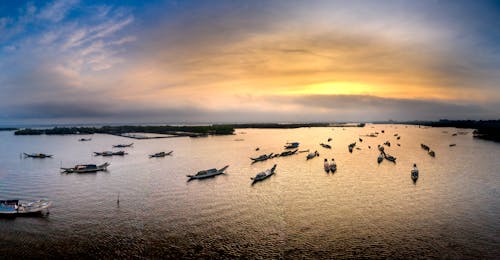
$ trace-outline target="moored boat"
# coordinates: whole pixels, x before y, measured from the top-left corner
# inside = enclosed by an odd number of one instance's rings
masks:
[[[348,146],[348,148],[350,153],[352,153],[352,151],[356,144],[356,142],[352,143]]]
[[[86,141],[91,141],[92,138],[81,138],[77,141],[83,141],[81,142]]]
[[[329,168],[331,172],[331,173],[335,173],[337,168],[337,166],[334,159],[332,157],[332,162],[330,163]]]
[[[213,177],[224,173],[224,172],[229,166],[230,165],[226,165],[226,166],[220,169],[212,168],[213,169],[204,170],[200,171],[194,175],[187,175],[188,179],[189,177],[188,181],[195,179],[203,179]]]
[[[10,216],[30,214],[41,213],[44,211],[48,211],[49,207],[51,206],[52,202],[44,199],[34,201],[16,200],[0,200],[0,215],[6,216]]]
[[[333,148],[331,146],[327,144],[321,143],[320,145],[325,148],[329,149]]]
[[[288,156],[295,154],[296,152],[297,154],[298,149],[296,149],[292,151],[285,151],[278,155],[281,157]]]
[[[415,184],[416,180],[417,181],[419,173],[418,169],[415,163],[413,166],[413,169],[411,171],[411,178]]]
[[[396,157],[386,154],[384,155],[386,156],[384,156],[386,160],[396,163]]]
[[[299,147],[300,143],[298,142],[289,142],[283,147],[286,149],[294,149]]]
[[[327,159],[325,157],[324,162],[324,168],[325,172],[329,173],[328,172],[330,171],[330,166]]]
[[[306,160],[309,160],[314,158],[320,155],[319,154],[316,150],[315,152],[311,153],[310,153],[306,156]]]
[[[257,174],[255,177],[251,178],[252,181],[252,185],[259,181],[261,181],[271,176],[275,173],[275,170],[277,166],[277,164],[273,164],[275,165],[271,168]]]
[[[75,165],[74,167],[70,168],[61,168],[63,174],[64,173],[92,173],[100,171],[107,171],[107,167],[111,164],[107,162],[105,163],[100,165],[90,164],[85,164]]]
[[[428,152],[428,153],[431,157],[435,157],[435,152],[431,150],[431,151]]]
[[[268,159],[273,158],[273,153],[268,154],[270,155],[265,154],[261,155],[258,157],[254,158],[250,158],[252,161],[252,163],[268,160]]]
[[[122,148],[129,147],[133,146],[133,143],[129,143],[131,144],[123,144],[113,145],[113,148]]]
[[[52,155],[41,153],[32,153],[34,154],[23,153],[25,157],[30,158],[50,158],[54,155]]]
[[[148,156],[151,158],[155,158],[164,157],[168,155],[170,155],[174,152],[172,151],[168,152],[161,152],[150,155]]]
[[[105,151],[103,152],[95,152],[93,153],[97,156],[113,156],[117,155],[118,156],[122,156],[126,154],[124,151],[119,151],[115,152],[111,151]]]
[[[379,165],[382,161],[383,161],[384,157],[382,153],[378,156],[377,161]]]

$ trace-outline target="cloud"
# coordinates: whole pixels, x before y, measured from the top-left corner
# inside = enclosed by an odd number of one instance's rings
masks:
[[[52,22],[59,22],[66,17],[67,13],[80,1],[77,0],[56,0],[48,4],[42,9],[41,10],[38,15],[38,18],[44,20],[48,20]]]

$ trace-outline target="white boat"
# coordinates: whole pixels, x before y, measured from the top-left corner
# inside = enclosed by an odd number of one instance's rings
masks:
[[[268,169],[265,171],[259,173],[253,178],[251,178],[252,182],[252,185],[257,182],[260,181],[261,181],[273,175],[277,166],[277,164],[274,164],[274,166],[272,168]]]
[[[224,172],[229,166],[230,165],[226,165],[226,166],[218,170],[216,168],[200,171],[195,175],[187,175],[188,179],[189,177],[188,181],[195,179],[203,179],[213,177],[224,173]]]
[[[27,214],[41,213],[42,211],[47,210],[47,212],[52,203],[53,202],[43,199],[35,201],[13,200],[0,200],[0,215],[7,215],[11,216]]]
[[[92,173],[100,171],[106,171],[108,166],[111,164],[107,162],[105,163],[100,165],[90,164],[83,164],[77,165],[71,168],[61,168],[61,169],[63,173]]]
[[[418,178],[419,174],[418,168],[417,167],[415,163],[414,166],[412,170],[411,171],[411,177],[414,183],[415,182],[416,182]]]

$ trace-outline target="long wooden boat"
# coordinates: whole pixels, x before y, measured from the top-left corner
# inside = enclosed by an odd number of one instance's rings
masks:
[[[223,174],[225,170],[230,166],[228,165],[226,165],[226,166],[220,169],[213,168],[211,169],[199,171],[197,174],[193,175],[187,175],[188,179],[189,177],[188,181],[190,181],[194,179],[203,179],[217,176],[218,175]]]
[[[61,168],[62,172],[65,173],[92,173],[100,171],[106,171],[108,166],[111,164],[107,162],[104,162],[106,163],[100,165],[90,164],[85,164],[75,165],[74,167],[70,168]]]

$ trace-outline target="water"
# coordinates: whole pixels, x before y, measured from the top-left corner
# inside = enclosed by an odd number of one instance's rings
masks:
[[[168,257],[288,258],[391,257],[498,258],[500,254],[500,215],[499,192],[500,144],[471,138],[471,134],[451,136],[457,130],[450,128],[422,128],[399,125],[368,125],[362,128],[237,129],[237,135],[200,138],[178,138],[134,140],[134,148],[124,148],[129,154],[123,157],[104,158],[93,156],[91,152],[109,150],[113,144],[130,143],[132,139],[107,135],[93,135],[91,142],[77,142],[82,136],[14,136],[12,132],[0,132],[0,198],[36,199],[44,196],[54,202],[49,216],[0,219],[0,255],[19,257],[33,256],[48,257],[131,257],[135,258]],[[300,141],[302,149],[319,150],[320,157],[306,161],[306,153],[267,161],[251,165],[249,158],[265,153],[280,152],[286,141]],[[59,166],[69,167],[79,163],[101,163],[110,161],[109,171],[92,174],[59,174]],[[229,163],[227,174],[211,179],[187,182],[186,174],[214,167],[220,168]],[[388,140],[393,144],[385,150],[398,158],[396,164],[385,161],[378,165],[376,146]],[[252,186],[250,178],[275,163],[279,164],[275,175]],[[363,137],[364,141],[350,155],[347,145],[357,140],[358,136],[382,130],[386,131],[377,138]],[[21,159],[20,152],[40,152],[55,154],[54,159]],[[322,160],[334,157],[338,165],[336,174],[325,174]],[[421,172],[415,186],[410,179],[411,165],[416,162]],[[149,159],[147,154],[175,150],[172,157]],[[434,159],[420,148],[420,143],[428,144],[437,153]],[[333,138],[331,151],[318,146],[329,137]],[[402,137],[396,141],[395,133]],[[120,203],[115,202],[120,193]]]

